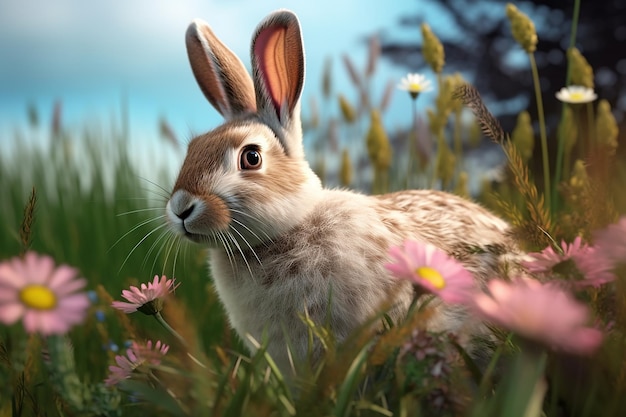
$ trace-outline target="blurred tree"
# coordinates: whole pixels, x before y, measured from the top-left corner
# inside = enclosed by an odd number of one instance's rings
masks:
[[[512,131],[518,112],[528,109],[536,121],[531,75],[526,55],[513,39],[505,13],[506,0],[421,0],[414,15],[401,17],[399,21],[400,28],[417,32],[423,22],[429,23],[444,45],[446,57],[445,73],[461,72],[478,88],[490,108],[499,118],[507,131]],[[626,57],[624,45],[626,40],[626,2],[622,0],[582,1],[581,6],[576,45],[594,69],[596,93],[610,103],[619,122],[623,125],[626,106]],[[570,40],[574,1],[550,0],[537,0],[530,2],[513,2],[534,21],[539,38],[536,55],[545,100],[547,122],[553,135],[561,113],[561,103],[551,98],[565,83],[567,61],[566,53]],[[419,71],[427,67],[422,54],[421,38],[409,43],[388,37],[381,38],[382,57],[412,72]],[[429,20],[425,12],[434,8],[445,23],[445,27]],[[623,136],[626,129],[620,129]]]

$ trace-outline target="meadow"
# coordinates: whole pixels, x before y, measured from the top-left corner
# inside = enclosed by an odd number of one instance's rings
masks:
[[[361,71],[347,56],[344,63],[360,98],[356,104],[331,92],[329,74],[320,101],[338,100],[340,112],[336,115],[308,113],[305,124],[309,161],[325,183],[377,194],[414,187],[442,189],[476,200],[512,223],[519,246],[536,255],[530,269],[557,294],[568,294],[567,301],[536,299],[536,307],[553,329],[520,316],[508,322],[500,316],[491,321],[497,341],[486,364],[475,363],[453,336],[424,331],[430,313],[428,307],[412,310],[402,323],[389,322],[383,311],[371,320],[384,320],[386,331],[374,337],[365,327],[340,344],[326,326],[301,317],[325,349],[321,362],[296,364],[296,377],[281,374],[259,340],[259,350],[252,356],[231,329],[208,274],[205,249],[174,236],[165,225],[164,208],[172,181],[165,169],[157,182],[144,180],[130,157],[129,138],[123,122],[66,129],[57,120],[42,147],[27,145],[39,124],[34,114],[31,126],[19,127],[10,153],[0,153],[0,291],[9,289],[9,267],[32,258],[33,253],[50,256],[56,265],[70,265],[87,284],[80,288],[90,303],[68,331],[38,331],[21,319],[9,320],[5,306],[10,296],[0,295],[0,416],[130,416],[135,415],[298,416],[407,416],[411,415],[520,416],[620,416],[626,409],[626,269],[626,227],[620,219],[626,211],[626,162],[617,145],[618,129],[607,100],[593,98],[593,68],[573,45],[568,51],[567,86],[582,86],[584,90],[564,90],[557,100],[563,101],[558,129],[549,139],[558,140],[557,153],[549,155],[542,101],[558,98],[534,92],[538,114],[520,113],[515,129],[505,133],[472,87],[458,74],[446,74],[445,53],[432,29],[423,24],[424,57],[438,77],[431,83],[422,78],[409,78],[401,86],[413,106],[422,94],[437,94],[434,106],[428,110],[425,125],[420,125],[414,107],[407,106],[408,132],[391,137],[382,122],[388,91],[370,92],[368,79],[376,72],[377,46],[373,41],[367,66]],[[478,190],[471,189],[464,159],[487,140],[500,150],[505,163],[499,175],[484,178]],[[145,308],[129,315],[111,304],[123,300],[121,291],[152,282],[154,275],[177,279],[154,301],[145,302]],[[532,22],[511,4],[502,16],[509,19],[512,36],[527,53],[534,71],[533,54],[537,40]],[[570,307],[577,312],[562,320],[590,326],[577,329],[600,338],[548,339]],[[590,260],[601,259],[604,263],[588,273]],[[153,349],[158,340],[170,349]],[[158,144],[169,152],[170,143]],[[164,126],[164,136],[174,137]],[[542,163],[532,164],[533,155]]]

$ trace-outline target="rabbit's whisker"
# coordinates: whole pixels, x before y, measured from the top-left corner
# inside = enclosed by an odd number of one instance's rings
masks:
[[[229,262],[231,266],[231,270],[235,273],[235,265],[233,262],[233,257],[234,255],[228,241],[225,236],[223,232],[219,231],[221,232],[217,232],[217,238],[219,239],[223,246],[228,258]]]
[[[174,256],[172,270],[172,277],[176,277],[176,265],[180,251],[181,247],[181,239],[177,236],[174,241],[176,242],[176,249],[174,253]]]
[[[154,190],[150,189],[146,189],[146,190],[165,198],[166,200],[169,199],[170,194],[172,194],[168,190],[157,183],[144,177],[140,176],[138,176],[138,178],[156,187],[163,194],[159,194]]]
[[[267,242],[263,241],[256,233],[243,223],[240,221],[233,218],[232,221],[243,228],[249,233],[266,247],[268,247],[268,246]],[[234,228],[236,227],[232,226],[234,230]]]
[[[137,213],[153,211],[162,211],[164,207],[150,207],[152,208],[137,209],[129,211],[116,214],[117,217],[124,216]]]
[[[124,260],[118,271],[119,274],[123,268],[130,257],[135,250],[151,235],[161,229],[165,227],[167,227],[167,223],[163,223],[144,235],[144,236],[131,250]]]
[[[263,265],[253,248],[242,234],[242,233],[237,230],[235,226],[231,225],[230,228],[231,229],[239,236],[249,249],[259,264],[261,266]]]
[[[226,234],[230,239],[237,249],[245,263],[248,270],[250,274],[250,276],[254,278],[254,274],[253,274],[250,266],[245,255],[245,254],[236,239],[230,231],[227,231]]]
[[[266,223],[265,223],[259,219],[252,215],[243,211],[231,208],[232,213],[236,213],[249,218],[255,222],[258,223],[263,226],[266,226]],[[260,229],[259,228],[259,232],[263,234],[267,239],[267,243],[271,242],[273,240],[264,230]]]
[[[164,270],[166,266],[168,262],[168,261],[176,240],[176,236],[172,236],[172,238],[168,240],[164,263]]]
[[[131,233],[138,229],[139,228],[147,224],[155,221],[160,220],[166,217],[166,215],[162,215],[140,222],[139,224],[132,228],[118,239],[109,249],[107,253],[109,252],[126,237]],[[164,225],[162,225],[158,227],[162,227]]]
[[[154,250],[164,237],[167,237],[168,235],[172,235],[172,231],[169,229],[167,229],[162,231],[152,244],[143,261],[141,266],[142,268],[146,265],[147,261],[151,255]],[[150,271],[151,275],[154,270],[157,261],[161,251],[159,250],[156,254]]]

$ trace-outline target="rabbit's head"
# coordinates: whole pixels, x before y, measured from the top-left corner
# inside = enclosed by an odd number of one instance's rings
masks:
[[[195,241],[216,245],[235,245],[244,249],[271,239],[295,226],[308,211],[321,192],[321,184],[304,159],[300,113],[300,97],[304,82],[304,54],[299,22],[293,13],[281,10],[270,15],[259,24],[252,38],[252,79],[239,58],[218,39],[206,23],[196,20],[191,23],[186,34],[186,44],[191,67],[201,90],[213,106],[225,119],[225,123],[213,130],[192,140],[166,208],[168,221],[175,231]]]

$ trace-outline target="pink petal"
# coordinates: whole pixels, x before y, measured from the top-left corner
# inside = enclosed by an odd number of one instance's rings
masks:
[[[78,272],[75,268],[70,267],[66,265],[60,265],[53,271],[51,275],[47,284],[49,288],[54,289],[62,287],[65,283],[70,281],[77,276]]]
[[[44,255],[39,256],[33,252],[28,252],[25,257],[25,267],[24,274],[28,282],[39,284],[45,284],[53,272],[55,264],[52,257]]]
[[[36,311],[30,310],[26,310],[26,311],[23,317],[23,323],[25,330],[29,333],[37,333],[40,329],[39,315]]]
[[[8,287],[16,289],[22,288],[26,282],[25,278],[16,271],[8,261],[4,263],[0,264],[0,287]]]
[[[384,267],[394,275],[399,278],[401,278],[410,279],[412,275],[407,268],[403,265],[391,263],[389,263],[384,265]]]
[[[117,301],[113,301],[111,305],[115,308],[122,311],[127,314],[135,312],[140,305],[129,303]]]
[[[63,285],[56,288],[52,288],[58,296],[62,297],[75,292],[84,288],[87,284],[87,280],[80,278],[72,281],[64,283]]]
[[[489,296],[485,294],[480,294],[474,298],[474,304],[478,311],[478,312],[483,314],[488,320],[493,321],[497,319],[500,306],[494,299]]]
[[[585,355],[589,355],[595,352],[601,344],[603,339],[603,334],[600,330],[593,328],[580,328],[571,334],[567,341],[560,341],[565,344],[564,349],[574,353]]]
[[[0,303],[10,301],[14,301],[18,299],[19,295],[16,289],[12,288],[8,288],[3,286],[0,284]]]
[[[59,309],[82,310],[86,310],[90,306],[90,302],[87,294],[83,293],[77,293],[61,298],[59,302]]]
[[[16,301],[11,303],[4,303],[0,304],[0,321],[7,325],[10,325],[14,323],[23,315],[25,311],[25,307],[20,302]]]

